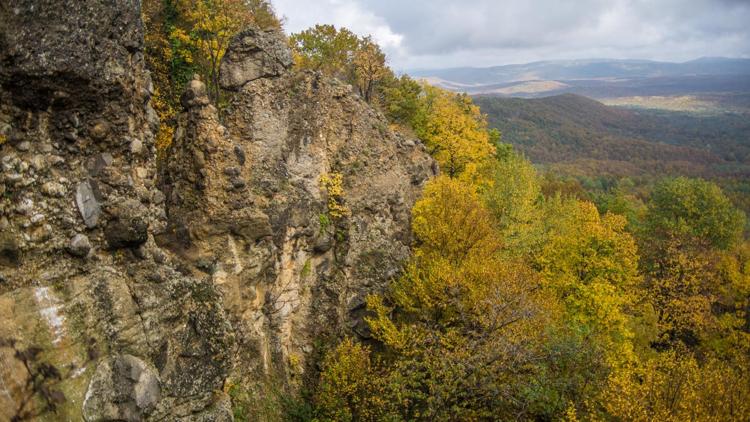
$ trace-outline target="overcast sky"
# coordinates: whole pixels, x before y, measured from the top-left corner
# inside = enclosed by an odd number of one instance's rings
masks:
[[[557,59],[604,58],[630,58],[672,61],[685,61],[704,56],[750,57],[750,0],[272,0],[278,14],[285,18],[285,28],[288,33],[300,31],[320,22],[346,27],[361,35],[371,34],[388,53],[390,64],[397,70],[470,66],[487,66]]]

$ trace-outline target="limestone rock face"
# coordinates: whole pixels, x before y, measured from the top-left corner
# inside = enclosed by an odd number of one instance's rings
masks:
[[[209,274],[221,293],[239,343],[233,375],[245,384],[267,378],[293,389],[305,382],[305,376],[314,373],[316,346],[323,339],[334,339],[348,332],[367,337],[364,300],[369,293],[382,291],[389,279],[398,275],[411,247],[410,211],[424,184],[438,169],[420,142],[407,139],[389,129],[386,119],[353,93],[350,86],[312,72],[285,71],[287,65],[259,71],[289,54],[282,36],[249,29],[233,39],[221,67],[223,87],[236,91],[219,121],[216,108],[199,99],[206,92],[199,80],[192,81],[184,98],[189,98],[162,170],[169,226],[160,243],[176,252],[196,274]],[[330,186],[331,180],[340,180],[341,193]]]
[[[158,122],[149,104],[151,83],[144,64],[140,6],[137,0],[94,1],[22,0],[0,3],[0,249],[0,420],[11,420],[28,392],[26,369],[14,356],[16,350],[36,350],[33,365],[51,365],[62,380],[54,388],[65,397],[49,420],[174,420],[188,419],[231,420],[222,387],[231,366],[234,335],[218,294],[209,280],[191,277],[177,271],[169,254],[154,243],[154,236],[166,228],[164,204],[151,199],[163,194],[157,189],[153,134]]]

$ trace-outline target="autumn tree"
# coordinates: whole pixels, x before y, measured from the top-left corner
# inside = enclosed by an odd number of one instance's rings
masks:
[[[742,235],[744,229],[745,217],[742,212],[736,209],[731,202],[716,184],[699,179],[679,178],[665,180],[656,186],[649,202],[649,209],[646,221],[646,229],[652,239],[668,239],[676,237],[688,239],[695,244],[701,243],[708,247],[722,249],[726,249],[734,245]]]
[[[635,289],[639,283],[637,246],[634,239],[625,229],[626,221],[622,216],[611,214],[600,215],[592,203],[558,197],[550,200],[545,204],[545,217],[546,233],[541,248],[536,255],[536,264],[548,289],[563,300],[567,308],[569,321],[589,333],[592,339],[598,339],[611,360],[627,360],[631,353],[629,340],[632,335],[627,326],[628,317],[625,312],[627,306],[634,301]]]
[[[320,420],[343,421],[364,421],[397,420],[397,408],[399,403],[395,400],[389,388],[395,386],[388,383],[388,372],[375,363],[369,348],[346,338],[322,360],[321,378],[314,399],[316,406],[316,415]]]
[[[171,36],[179,40],[182,46],[188,50],[193,62],[197,66],[205,80],[208,88],[209,97],[215,104],[219,97],[219,65],[229,43],[231,37],[253,21],[253,15],[242,0],[177,0],[177,8],[186,23],[186,28],[176,27],[172,30]]]
[[[618,420],[643,421],[657,420],[662,421],[741,421],[750,419],[750,403],[747,399],[750,395],[750,375],[746,361],[738,365],[711,358],[702,364],[688,352],[684,350],[670,350],[639,364],[630,366],[614,374],[609,381],[609,387],[599,399],[608,415]]]
[[[198,73],[207,84],[212,102],[217,103],[220,96],[218,81],[219,65],[231,37],[248,25],[255,25],[264,28],[280,28],[280,23],[275,16],[269,1],[265,0],[143,0],[142,12],[145,29],[145,44],[146,60],[154,82],[154,92],[152,103],[162,122],[157,138],[157,148],[163,151],[171,141],[177,113],[180,108],[179,99],[186,83],[191,79],[193,74]]]
[[[476,174],[479,165],[494,154],[495,150],[490,141],[489,135],[484,117],[477,106],[473,104],[471,98],[465,95],[455,94],[423,83],[423,93],[421,99],[424,119],[412,123],[415,133],[426,145],[445,173],[451,177],[457,177],[467,171],[468,176]]]
[[[642,236],[642,248],[644,252],[643,270],[650,299],[658,313],[663,342],[681,341],[686,344],[695,346],[709,335],[709,331],[717,329],[719,322],[713,308],[721,291],[727,288],[726,278],[721,268],[722,262],[726,263],[732,249],[738,245],[744,228],[744,215],[733,207],[728,199],[715,184],[697,179],[678,178],[665,180],[656,187],[650,199]]]
[[[534,230],[538,228],[536,222],[540,220],[539,204],[541,197],[541,189],[536,171],[530,162],[518,154],[508,144],[498,144],[497,159],[489,161],[484,170],[488,174],[481,189],[483,198],[496,222],[498,230],[502,233],[505,246],[510,252],[518,254],[528,253]]]
[[[354,54],[353,61],[354,77],[359,94],[369,103],[372,102],[375,91],[376,85],[390,73],[389,69],[386,65],[386,60],[385,55],[377,44],[373,42],[368,36],[360,40],[359,45]]]
[[[359,45],[359,39],[357,35],[345,28],[338,29],[332,25],[315,25],[315,26],[290,36],[289,40],[294,57],[295,63],[298,68],[315,70],[320,71],[329,76],[337,77],[348,81],[351,76],[351,64]]]
[[[386,59],[385,55],[377,44],[373,42],[370,36],[360,37],[345,28],[338,29],[332,25],[318,25],[290,36],[290,44],[292,48],[296,66],[302,69],[312,69],[345,81],[356,87],[357,91],[368,103],[373,101],[377,85],[392,73],[386,64]]]
[[[373,375],[368,384],[376,386],[377,395],[393,405],[386,413],[393,420],[471,420],[529,415],[529,390],[536,387],[532,374],[542,370],[536,365],[542,360],[544,336],[559,309],[555,301],[549,302],[542,296],[535,274],[521,264],[508,261],[501,256],[499,239],[492,217],[473,186],[442,175],[427,185],[423,198],[413,208],[413,229],[419,245],[403,276],[393,282],[385,296],[370,296],[367,307],[375,314],[368,319],[373,335],[386,349],[381,361],[358,365],[360,374],[366,370]],[[347,397],[347,391],[360,390],[329,381],[335,371],[324,369],[321,390],[333,395]],[[348,360],[337,349],[332,355],[336,364],[329,363],[329,368],[342,368]],[[336,379],[351,379],[356,376],[339,374]],[[355,410],[351,404],[339,401],[342,406]],[[358,398],[359,403],[373,399]]]

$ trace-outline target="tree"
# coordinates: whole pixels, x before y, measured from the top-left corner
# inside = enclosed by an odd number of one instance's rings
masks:
[[[352,76],[352,63],[355,53],[358,49],[360,41],[356,34],[345,28],[338,29],[332,25],[317,25],[313,27],[291,35],[289,39],[297,68],[310,69],[320,71],[327,75],[345,80],[350,80]]]
[[[146,61],[153,79],[155,91],[152,97],[152,104],[159,115],[161,124],[156,143],[159,151],[164,151],[171,141],[180,105],[178,100],[186,85],[195,73],[199,73],[207,84],[211,100],[217,105],[220,95],[218,80],[219,65],[231,37],[247,25],[255,25],[261,28],[281,28],[268,0],[143,0],[142,11],[145,28],[145,45]]]
[[[371,41],[370,37],[364,37],[360,42],[353,59],[354,74],[357,88],[360,94],[368,103],[372,102],[375,89],[377,83],[387,76],[391,72],[386,65],[386,60],[385,55],[377,44]]]
[[[497,144],[497,158],[489,163],[486,168],[487,175],[486,182],[481,188],[483,198],[494,218],[503,237],[506,248],[519,254],[529,251],[524,249],[529,246],[531,232],[540,217],[538,207],[541,196],[541,190],[536,171],[528,160],[519,155],[505,144]]]
[[[700,242],[706,246],[725,250],[738,242],[744,230],[745,218],[744,214],[736,209],[716,184],[699,179],[680,178],[666,180],[656,186],[649,202],[649,208],[646,220],[646,228],[650,238],[670,239],[675,237],[690,239],[691,243]]]
[[[421,102],[422,90],[422,85],[407,75],[403,75],[398,78],[392,78],[384,85],[384,109],[386,114],[391,121],[402,126],[411,127],[424,124],[425,112]]]
[[[290,43],[294,54],[295,62],[298,68],[320,71],[327,75],[341,79],[355,86],[359,94],[370,104],[375,97],[375,91],[378,84],[392,73],[386,64],[386,57],[377,44],[368,36],[361,38],[346,28],[338,29],[331,25],[317,25],[290,37]]]
[[[485,120],[478,107],[473,104],[471,98],[465,95],[458,95],[423,83],[422,107],[424,108],[424,120],[412,122],[416,134],[427,146],[430,152],[440,165],[442,170],[451,177],[457,177],[468,170],[467,177],[476,173],[480,164],[494,154],[495,150],[490,141]]]
[[[663,181],[654,190],[649,202],[641,240],[644,258],[642,268],[649,300],[657,311],[661,334],[659,341],[662,347],[668,347],[678,341],[695,348],[710,338],[720,325],[719,317],[713,309],[721,293],[732,289],[722,265],[731,262],[730,251],[739,243],[744,227],[744,215],[735,208],[715,184],[698,179],[677,178]]]
[[[517,417],[529,414],[528,391],[532,385],[540,357],[545,330],[556,314],[555,303],[548,303],[538,290],[538,281],[527,267],[503,259],[499,254],[499,241],[492,219],[473,186],[441,175],[427,185],[424,196],[414,207],[413,229],[419,243],[414,256],[402,277],[394,281],[385,296],[368,297],[368,307],[375,314],[368,320],[374,336],[385,348],[381,361],[364,364],[357,364],[357,372],[371,374],[367,384],[377,387],[378,397],[393,405],[386,420],[468,420]],[[358,385],[357,381],[342,383],[333,391],[327,388],[327,393],[337,398],[336,405],[350,415],[357,410],[347,391],[363,391],[346,385]],[[335,350],[327,362],[334,368],[349,367],[348,359]],[[355,374],[337,376],[343,380],[358,379]],[[370,399],[357,399],[358,403],[366,402]]]
[[[220,61],[224,54],[231,38],[243,28],[253,22],[253,14],[242,0],[177,0],[177,7],[187,24],[187,28],[175,27],[172,32],[172,37],[180,40],[184,46],[190,50],[193,61],[198,67],[203,75],[207,85],[210,99],[214,104],[218,101],[220,90],[218,81]]]
[[[618,420],[644,421],[651,420],[668,421],[703,420],[722,421],[750,419],[750,403],[747,399],[750,394],[750,376],[746,362],[735,366],[723,361],[711,358],[701,365],[690,353],[684,350],[674,351],[665,352],[640,364],[632,365],[613,374],[609,382],[609,387],[603,394],[600,400],[608,415]]]
[[[386,419],[393,419],[395,412],[394,408],[396,404],[388,390],[387,375],[372,362],[371,354],[369,348],[346,338],[323,359],[319,387],[314,398],[317,419],[336,421],[378,421]]]
[[[632,335],[628,327],[628,317],[624,310],[633,302],[639,282],[637,249],[635,241],[625,229],[626,221],[622,216],[611,214],[600,215],[592,203],[558,197],[547,201],[545,205],[545,217],[546,233],[540,249],[536,254],[535,264],[539,270],[546,288],[561,299],[566,305],[568,321],[588,333],[593,341],[598,341],[606,352],[611,365],[633,358],[630,342]]]

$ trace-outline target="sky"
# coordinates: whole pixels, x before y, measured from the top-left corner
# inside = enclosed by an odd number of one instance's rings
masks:
[[[318,23],[323,23],[346,27],[360,35],[371,35],[386,51],[390,65],[397,71],[470,66],[477,67],[521,63],[544,60],[602,58],[645,59],[667,61],[685,61],[705,56],[750,57],[750,0],[271,0],[288,33],[298,32]]]

